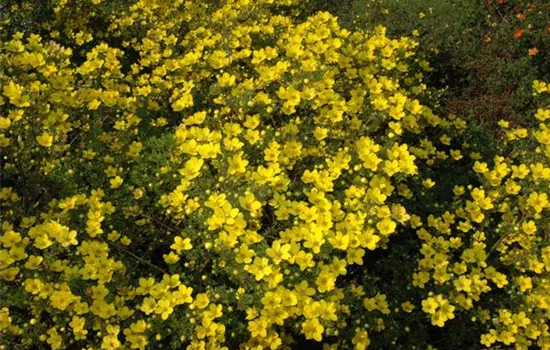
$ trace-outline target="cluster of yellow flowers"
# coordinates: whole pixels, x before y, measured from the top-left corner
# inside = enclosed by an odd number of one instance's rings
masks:
[[[3,156],[0,268],[1,291],[0,312],[1,346],[48,344],[53,350],[74,346],[89,349],[144,349],[149,348],[240,349],[289,348],[298,340],[324,342],[327,349],[346,348],[366,349],[390,325],[394,313],[415,313],[427,323],[442,327],[459,313],[469,314],[483,332],[480,341],[488,347],[497,341],[523,350],[534,344],[550,350],[550,238],[548,234],[550,166],[550,108],[536,111],[537,129],[520,129],[501,121],[507,153],[486,160],[463,139],[468,124],[457,116],[441,117],[428,107],[429,90],[422,80],[430,65],[415,54],[418,43],[409,38],[390,39],[381,25],[371,32],[343,30],[333,15],[323,12],[302,20],[295,0],[161,1],[140,0],[130,6],[117,2],[56,0],[49,2],[51,16],[44,25],[49,37],[20,32],[0,39],[0,144]],[[416,232],[421,249],[402,259],[418,268],[408,279],[421,291],[422,299],[391,295],[361,279],[369,270],[369,252],[391,248],[392,236]],[[478,183],[456,185],[450,194],[440,185],[436,170],[462,166]],[[438,190],[448,200],[441,211],[419,210],[417,202]],[[532,88],[543,97],[550,94],[550,85],[537,81]],[[492,300],[495,287],[503,291],[498,300]]]
[[[423,309],[432,315],[432,323],[443,326],[445,319],[451,319],[456,305],[456,311],[474,310],[476,316],[472,320],[480,322],[490,330],[482,335],[481,342],[488,347],[498,341],[506,345],[514,344],[516,349],[526,349],[535,344],[544,349],[550,348],[550,335],[548,321],[550,306],[550,286],[548,276],[550,270],[549,221],[547,212],[550,207],[549,195],[550,165],[550,134],[546,120],[550,119],[549,109],[539,108],[536,113],[537,125],[530,130],[522,128],[511,128],[508,122],[500,120],[499,125],[505,132],[503,148],[507,154],[494,156],[491,166],[486,162],[476,160],[472,169],[479,175],[480,185],[454,186],[454,202],[451,209],[439,215],[431,215],[426,219],[427,226],[417,228],[417,235],[423,242],[421,252],[423,257],[418,263],[418,271],[414,276],[416,286],[423,288],[432,280],[436,290],[445,293],[452,305],[446,317],[437,317],[436,307],[441,306],[441,300],[448,304],[441,294],[423,301]],[[490,309],[475,303],[484,299],[483,294],[490,293],[496,288],[503,290],[507,302],[498,308]],[[535,94],[550,93],[546,83],[535,81],[533,87]]]

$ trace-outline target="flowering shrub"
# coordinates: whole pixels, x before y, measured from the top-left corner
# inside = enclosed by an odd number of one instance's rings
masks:
[[[0,271],[1,286],[0,323],[3,349],[32,347],[105,349],[214,348],[273,349],[320,342],[327,348],[363,348],[384,343],[386,328],[395,347],[410,348],[402,334],[409,331],[408,320],[413,318],[425,326],[445,327],[464,315],[470,322],[467,329],[483,333],[474,343],[550,348],[550,291],[549,186],[550,175],[549,84],[537,81],[532,85],[541,102],[533,129],[510,128],[504,120],[500,155],[490,156],[465,135],[468,124],[457,116],[440,116],[428,106],[435,102],[423,79],[431,66],[416,55],[418,43],[409,38],[391,39],[381,25],[371,32],[342,29],[334,16],[324,11],[303,19],[297,0],[136,2],[60,1],[45,2],[39,13],[47,17],[42,27],[25,30],[6,20],[0,49],[2,188]],[[400,235],[413,239],[408,253],[390,267],[396,271],[415,268],[404,280],[409,290],[393,295],[384,276],[376,276],[376,261]],[[18,12],[33,7],[32,3],[23,2]]]

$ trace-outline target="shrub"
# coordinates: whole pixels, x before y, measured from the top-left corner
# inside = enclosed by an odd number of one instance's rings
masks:
[[[516,348],[550,347],[548,326],[550,253],[547,228],[550,140],[547,122],[548,84],[537,81],[532,88],[543,97],[534,129],[511,128],[503,121],[503,136],[493,150],[483,149],[469,132],[466,121],[454,115],[440,116],[429,106],[437,104],[437,96],[423,83],[430,64],[416,55],[419,43],[409,37],[392,38],[381,25],[370,31],[343,29],[328,11],[306,16],[295,0],[136,2],[69,1],[20,4],[0,43],[2,182],[2,228],[0,258],[2,347],[11,349],[33,347],[105,349],[185,348],[285,348],[323,343],[324,348],[421,347],[440,341],[445,329],[461,329],[447,344],[515,344]],[[42,26],[30,19],[43,16]]]

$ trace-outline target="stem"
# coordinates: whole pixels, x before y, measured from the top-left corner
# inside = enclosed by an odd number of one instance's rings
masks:
[[[511,235],[511,232],[508,232],[500,237],[494,244],[489,251],[487,255],[487,259],[490,257],[493,252],[497,247],[503,240]],[[517,225],[521,225],[526,218],[525,213],[523,213],[522,217]]]
[[[115,247],[123,251],[129,255],[133,257],[139,261],[148,265],[164,273],[165,274],[169,275],[169,273],[157,266],[148,261],[141,258],[128,250],[127,249],[112,242],[107,241],[106,243]]]
[[[142,213],[143,216],[149,219],[150,219],[159,225],[168,230],[174,233],[175,233],[179,232],[175,229],[167,225],[153,217]]]

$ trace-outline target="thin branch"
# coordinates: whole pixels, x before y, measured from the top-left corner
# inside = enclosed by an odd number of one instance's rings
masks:
[[[494,251],[504,240],[505,239],[511,236],[512,233],[510,231],[509,233],[503,234],[493,245],[487,254],[487,259],[489,259],[489,258]],[[523,223],[526,218],[525,213],[523,213],[522,217],[518,223],[517,225],[519,226]]]
[[[174,233],[178,233],[178,230],[175,229],[167,225],[153,217],[142,213],[141,215],[153,221],[157,224],[170,231]]]
[[[127,249],[112,242],[107,241],[106,243],[115,247],[123,251],[129,255],[133,257],[139,261],[148,265],[164,273],[169,275],[170,274],[163,269],[155,265],[148,261],[141,258],[128,250]]]

